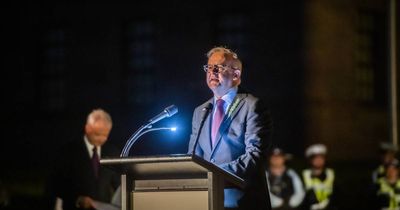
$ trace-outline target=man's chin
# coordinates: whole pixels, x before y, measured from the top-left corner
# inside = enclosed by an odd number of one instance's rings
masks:
[[[220,84],[220,83],[215,81],[211,81],[208,83],[208,87],[213,90],[214,89],[216,89]]]

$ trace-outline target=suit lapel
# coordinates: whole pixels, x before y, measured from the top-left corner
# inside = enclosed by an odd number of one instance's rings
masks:
[[[212,117],[211,117],[213,112],[211,109],[206,118],[205,117],[204,123],[202,128],[199,132],[199,135],[201,135],[201,138],[199,139],[203,139],[207,142],[204,142],[202,149],[205,150],[206,153],[210,154],[212,149],[211,142],[211,129]],[[212,98],[209,100],[204,104],[213,103],[213,98]],[[204,111],[202,111],[204,107],[201,110],[202,114],[204,114]],[[204,116],[199,116],[202,117]],[[199,143],[200,145],[200,142]]]
[[[224,117],[224,118],[220,126],[219,131],[216,136],[217,140],[215,144],[214,148],[212,148],[212,152],[211,157],[212,157],[215,150],[218,146],[222,138],[222,135],[226,133],[225,132],[231,123],[233,119],[237,116],[237,114],[243,105],[244,104],[244,100],[243,99],[248,95],[246,94],[238,93],[232,103],[228,108],[228,110]],[[209,133],[212,131],[208,132]]]
[[[207,140],[206,144],[206,149],[205,147],[207,153],[211,153],[212,149],[211,140],[211,131],[212,117],[212,109],[205,120],[203,128],[204,132],[201,132],[205,134],[205,138],[203,138]]]
[[[92,157],[91,157],[86,145],[84,141],[81,141],[81,154],[83,159],[84,159],[86,163],[83,167],[90,173],[90,181],[93,182],[97,182],[98,179],[95,179],[95,174],[92,163]],[[103,167],[99,167],[99,178],[101,175],[101,168]]]

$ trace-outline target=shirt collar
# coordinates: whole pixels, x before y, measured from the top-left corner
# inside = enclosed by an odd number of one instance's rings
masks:
[[[229,106],[233,101],[235,97],[236,96],[238,91],[238,87],[236,86],[229,89],[227,93],[220,98],[223,99],[225,103],[225,104]],[[219,98],[215,97],[214,98],[214,104],[215,104],[217,99]]]
[[[84,136],[84,141],[87,149],[89,153],[90,157],[92,157],[93,153],[93,149],[95,146],[90,143],[89,140],[85,134]],[[100,157],[101,151],[101,147],[97,147],[97,152],[99,157]]]
[[[91,144],[88,139],[86,135],[84,135],[84,140],[86,145],[88,149],[93,150],[94,145]]]

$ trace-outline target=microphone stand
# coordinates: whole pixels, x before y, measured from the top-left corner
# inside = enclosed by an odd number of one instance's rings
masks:
[[[204,124],[205,120],[207,117],[212,108],[212,104],[210,103],[205,107],[204,107],[203,111],[205,112],[202,117],[198,131],[195,141],[192,152],[192,155],[195,155],[196,146],[197,146],[200,135],[200,133]]]
[[[149,132],[161,130],[172,130],[172,128],[167,127],[151,128],[151,125],[146,125],[148,126],[143,126],[138,129],[127,142],[122,151],[120,155],[120,157],[127,157],[130,149],[137,140],[143,135]],[[146,128],[147,128],[147,130],[143,130]]]
[[[127,157],[128,153],[130,149],[137,140],[143,135],[149,132],[161,130],[172,130],[172,128],[166,127],[153,128],[149,127],[150,128],[140,133],[139,131],[135,136],[134,134],[134,138],[132,138],[128,141],[123,150],[120,156],[121,157]]]
[[[120,155],[120,157],[127,157],[128,153],[130,149],[133,144],[134,143],[132,143],[143,130],[147,128],[151,128],[152,127],[151,123],[149,123],[145,125],[140,127],[139,129],[132,134],[126,143]]]
[[[136,141],[139,137],[148,132],[159,130],[164,130],[169,128],[153,128],[152,130],[152,125],[157,122],[167,117],[169,117],[176,114],[178,111],[177,107],[174,105],[172,105],[164,109],[164,111],[159,114],[155,117],[149,120],[148,123],[142,126],[130,136],[125,145],[120,155],[120,157],[127,157],[130,149],[131,147]],[[147,130],[144,129],[149,129]]]

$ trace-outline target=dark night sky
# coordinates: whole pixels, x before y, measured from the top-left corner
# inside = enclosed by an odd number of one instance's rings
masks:
[[[302,62],[300,53],[302,48],[302,3],[295,3],[289,6],[277,3],[260,7],[212,5],[199,3],[189,4],[172,3],[165,7],[150,7],[151,3],[133,4],[100,4],[96,3],[62,4],[32,4],[16,6],[5,12],[6,37],[2,42],[7,46],[3,80],[5,132],[1,145],[2,160],[14,159],[17,150],[26,152],[31,157],[28,162],[33,168],[45,166],[53,150],[62,143],[81,135],[86,114],[99,106],[110,112],[114,120],[114,127],[109,140],[120,148],[132,132],[147,120],[172,103],[179,107],[179,114],[160,123],[160,125],[177,124],[180,130],[171,136],[165,133],[147,135],[132,150],[132,155],[185,153],[190,130],[191,114],[195,107],[212,96],[205,84],[201,67],[206,61],[205,54],[212,46],[223,45],[233,48],[242,58],[244,65],[243,85],[270,104],[275,122],[275,139],[285,145],[285,139],[296,139],[289,150],[297,152],[294,148],[302,142],[301,120],[302,94]],[[142,42],[149,43],[150,52],[145,50],[141,53],[153,60],[150,67],[138,68],[129,66],[136,54],[130,52]],[[130,30],[143,30],[149,22],[151,29],[150,35],[132,34]],[[152,97],[150,102],[137,102],[134,96],[147,98],[141,94],[142,90]],[[151,85],[135,85],[147,78]],[[50,106],[51,100],[61,100],[55,108]],[[242,23],[237,26],[231,24],[230,18]],[[53,49],[62,50],[61,56]],[[282,127],[291,127],[285,133]]]

